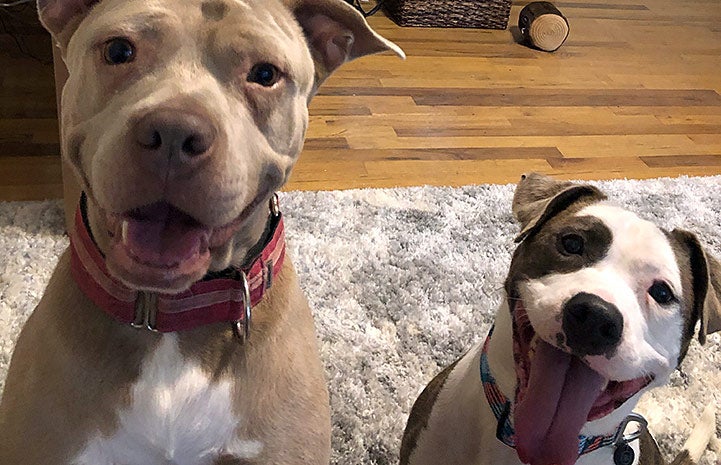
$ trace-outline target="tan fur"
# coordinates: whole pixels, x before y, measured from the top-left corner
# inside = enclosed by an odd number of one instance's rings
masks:
[[[265,231],[268,198],[284,184],[301,150],[308,120],[307,103],[323,80],[344,61],[389,49],[402,56],[400,49],[372,31],[360,14],[341,0],[162,0],[154,2],[135,0],[38,0],[41,19],[58,43],[70,74],[62,96],[62,143],[64,160],[73,166],[87,196],[90,228],[112,274],[117,268],[108,252],[115,231],[110,231],[108,217],[163,200],[212,229],[238,223],[237,233],[225,243],[212,247],[209,271],[240,265]],[[91,437],[111,437],[119,427],[119,412],[132,405],[131,388],[141,378],[143,364],[160,344],[161,336],[121,325],[93,305],[72,280],[67,251],[60,261],[43,298],[21,332],[12,360],[0,406],[0,464],[70,464]],[[232,413],[240,420],[237,438],[261,443],[260,454],[251,460],[224,454],[214,459],[214,464],[328,464],[330,451],[329,403],[310,310],[297,281],[289,256],[283,269],[253,313],[250,341],[243,347],[233,335],[229,324],[215,324],[178,334],[178,346],[185,362],[202,368],[211,383],[232,382]],[[213,128],[214,144],[198,158],[158,157],[139,148],[133,130],[145,115],[157,110],[191,113]],[[110,65],[103,60],[104,44],[114,37],[126,37],[137,46],[134,61],[120,66]],[[196,274],[168,284],[147,285],[131,274],[113,273],[132,288],[169,293],[184,290],[209,270],[196,270]],[[254,65],[270,61],[283,73],[275,86],[261,86],[247,78]]]
[[[0,410],[0,429],[8,447],[0,448],[0,464],[20,464],[65,463],[78,452],[89,432],[99,428],[104,434],[112,434],[118,410],[129,403],[129,387],[138,376],[140,362],[157,345],[158,335],[145,331],[138,331],[113,321],[100,311],[79,291],[69,274],[69,257],[67,252],[61,259],[42,300],[24,328],[14,353]],[[218,324],[179,334],[181,349],[188,358],[198,359],[208,374],[236,379],[236,414],[246,420],[247,428],[240,433],[246,437],[263,438],[264,448],[256,463],[328,463],[330,434],[328,396],[319,359],[310,355],[318,352],[311,313],[298,284],[293,267],[287,263],[271,291],[254,310],[254,323],[249,344],[242,351],[228,324]]]
[[[66,463],[82,445],[89,431],[98,428],[106,434],[113,432],[116,409],[127,404],[130,384],[137,378],[141,361],[157,342],[157,335],[149,332],[139,332],[114,322],[96,308],[79,290],[70,275],[70,257],[67,251],[61,258],[43,297],[21,332],[11,362],[0,409],[0,429],[3,433],[4,446],[0,448],[0,464],[19,464]]]

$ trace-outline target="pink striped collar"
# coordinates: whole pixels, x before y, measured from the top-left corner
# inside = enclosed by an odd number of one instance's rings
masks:
[[[163,333],[187,330],[214,323],[225,322],[231,324],[236,335],[241,341],[245,341],[249,333],[252,307],[259,303],[282,269],[286,247],[283,218],[273,199],[268,231],[262,250],[242,268],[232,268],[210,275],[192,285],[188,290],[174,295],[156,294],[131,289],[110,275],[105,265],[105,259],[90,236],[83,217],[83,200],[76,212],[74,233],[70,237],[71,255],[71,273],[78,286],[91,301],[115,320],[135,327]]]

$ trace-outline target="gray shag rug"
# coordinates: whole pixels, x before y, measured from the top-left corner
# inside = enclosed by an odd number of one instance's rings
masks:
[[[460,188],[415,188],[321,192],[293,192],[280,195],[286,217],[290,252],[314,312],[332,398],[334,464],[396,464],[400,440],[411,405],[426,383],[440,370],[486,334],[498,304],[518,228],[510,213],[513,185],[484,185]],[[18,331],[40,297],[57,258],[67,245],[59,202],[0,204],[0,390]],[[614,200],[667,228],[680,226],[697,232],[712,253],[721,255],[721,177],[596,182]],[[667,457],[679,449],[706,404],[721,406],[721,337],[716,333],[704,347],[694,342],[682,367],[668,385],[644,396],[638,410],[645,414]],[[703,465],[719,464],[721,446],[717,438],[703,457]]]

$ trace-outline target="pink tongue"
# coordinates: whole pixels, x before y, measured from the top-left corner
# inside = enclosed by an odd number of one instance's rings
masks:
[[[517,454],[522,462],[533,465],[573,465],[578,459],[578,435],[588,416],[591,409],[607,382],[602,376],[585,365],[577,358],[565,353],[546,343],[541,341],[532,360],[528,385],[514,409]]]
[[[139,210],[139,218],[131,217],[125,219],[128,221],[126,234],[123,243],[133,256],[141,262],[149,265],[161,267],[170,267],[175,266],[203,251],[200,247],[207,247],[207,241],[210,234],[208,230],[200,225],[187,215],[165,203],[159,203]]]

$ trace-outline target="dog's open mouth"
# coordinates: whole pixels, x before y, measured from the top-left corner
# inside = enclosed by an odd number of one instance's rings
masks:
[[[124,281],[141,288],[165,291],[179,291],[190,283],[198,280],[206,273],[211,261],[211,249],[227,242],[237,229],[239,221],[235,221],[220,228],[213,228],[202,224],[189,215],[166,202],[158,202],[151,205],[135,209],[122,214],[108,214],[108,228],[111,234],[111,246],[108,257],[108,265]]]
[[[608,379],[592,369],[579,358],[561,350],[537,337],[522,303],[514,305],[513,317],[514,357],[518,382],[513,415],[516,434],[516,448],[521,461],[533,465],[571,465],[578,460],[578,435],[585,422],[606,416],[636,394],[654,379],[650,375],[630,380],[618,381]]]

